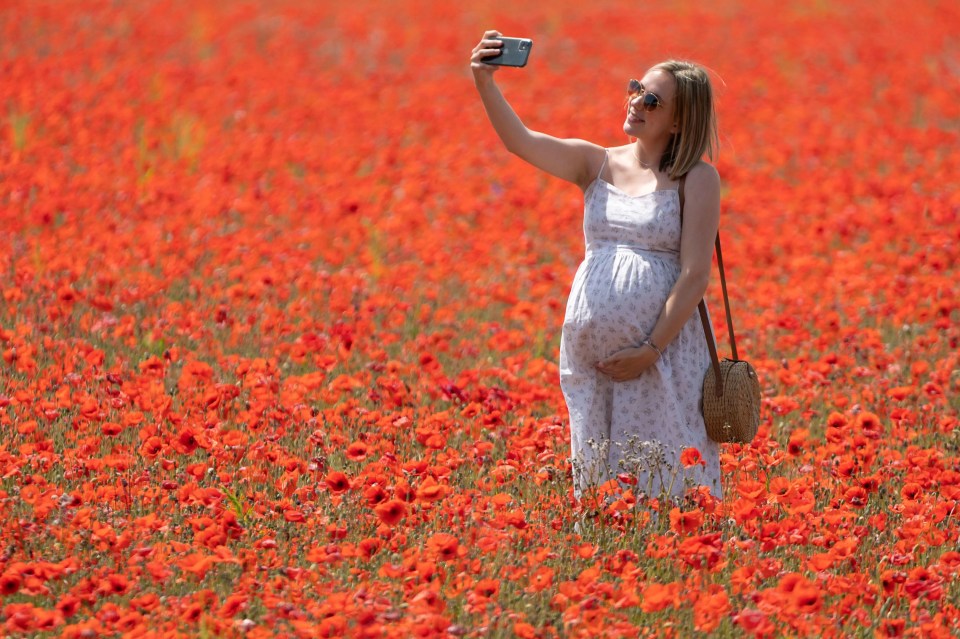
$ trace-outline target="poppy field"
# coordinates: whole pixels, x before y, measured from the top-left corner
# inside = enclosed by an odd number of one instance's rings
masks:
[[[960,5],[951,2],[821,1],[509,3],[158,0],[123,1],[10,2],[0,6],[0,620],[4,637],[59,637],[951,637],[960,633],[960,79]],[[764,386],[761,430],[752,444],[722,446],[723,500],[696,491],[677,504],[623,484],[573,499],[567,414],[558,379],[557,357],[566,296],[583,253],[582,192],[511,157],[495,136],[472,83],[469,53],[487,28],[535,40],[528,66],[495,74],[505,96],[530,129],[611,146],[623,144],[624,86],[663,58],[690,58],[710,68],[717,98],[722,194],[721,232],[739,350],[756,368]],[[727,350],[723,312],[713,313],[722,356]],[[706,295],[714,310],[723,307],[716,275]]]

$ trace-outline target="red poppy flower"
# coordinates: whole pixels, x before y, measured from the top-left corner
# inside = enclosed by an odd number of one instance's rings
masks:
[[[456,557],[461,547],[458,538],[453,535],[446,533],[436,533],[427,541],[427,546],[434,554],[438,560],[448,560]]]
[[[285,521],[289,522],[298,523],[305,521],[305,516],[301,511],[294,509],[289,509],[284,511],[284,517]]]
[[[477,581],[473,589],[474,592],[484,598],[491,598],[497,595],[500,589],[500,581],[495,579],[485,578]]]
[[[14,594],[19,590],[23,582],[22,578],[18,575],[7,572],[0,576],[0,594],[7,596]]]
[[[673,508],[669,514],[669,518],[672,529],[677,532],[685,534],[694,532],[699,529],[703,522],[704,517],[702,511],[696,510],[683,512],[677,508]]]
[[[151,436],[145,440],[139,449],[141,455],[149,459],[153,459],[157,457],[163,449],[163,442],[159,437]]]
[[[681,585],[675,581],[667,584],[651,583],[644,587],[642,595],[641,610],[647,613],[660,611],[679,604],[680,602]]]
[[[343,472],[335,471],[328,474],[325,482],[329,490],[334,493],[342,493],[350,488],[350,480]]]
[[[703,458],[699,450],[695,448],[685,448],[681,453],[680,460],[681,464],[687,469],[696,465],[706,466],[706,462]]]
[[[174,439],[172,445],[173,449],[184,455],[190,455],[200,446],[195,432],[188,427],[181,430]]]
[[[389,526],[394,526],[405,516],[407,511],[405,502],[395,499],[391,499],[375,507],[375,511],[380,521]]]
[[[109,436],[115,436],[123,431],[123,427],[119,424],[115,422],[104,422],[101,426],[101,431],[104,435]]]
[[[349,445],[346,452],[346,457],[352,461],[361,461],[366,458],[368,451],[368,447],[365,443],[357,441],[359,442],[354,442]]]
[[[373,506],[386,500],[389,495],[383,487],[378,485],[373,485],[364,489],[363,493],[368,505]]]

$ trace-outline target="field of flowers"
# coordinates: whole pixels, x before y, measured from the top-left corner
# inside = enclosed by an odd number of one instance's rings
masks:
[[[888,0],[629,3],[610,0],[466,4],[435,1],[33,1],[0,5],[0,624],[13,637],[759,637],[949,637],[960,633],[960,284],[960,4]],[[621,145],[624,82],[667,56],[698,60],[714,71],[721,131],[722,233],[741,350],[764,379],[763,425],[753,445],[723,447],[724,501],[701,498],[681,508],[614,493],[600,512],[572,498],[567,417],[556,364],[563,305],[583,249],[581,192],[510,157],[486,121],[467,66],[470,50],[486,27],[536,40],[529,67],[496,74],[506,96],[531,129]]]

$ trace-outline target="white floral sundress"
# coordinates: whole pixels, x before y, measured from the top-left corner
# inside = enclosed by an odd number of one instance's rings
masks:
[[[627,347],[638,346],[653,328],[680,273],[681,222],[678,190],[659,190],[634,197],[602,179],[606,156],[597,177],[585,192],[584,221],[585,257],[574,276],[562,330],[559,367],[561,388],[569,411],[575,494],[624,473],[637,477],[636,491],[655,497],[662,495],[681,496],[693,485],[707,486],[715,497],[721,498],[719,446],[707,436],[700,407],[703,379],[710,360],[700,316],[695,311],[674,340],[663,348],[663,357],[636,379],[618,383],[593,368],[595,363]],[[697,448],[704,463],[685,469],[679,461],[684,448]]]

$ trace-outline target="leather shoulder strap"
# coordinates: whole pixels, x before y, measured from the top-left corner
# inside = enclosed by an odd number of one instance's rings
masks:
[[[681,224],[682,224],[684,205],[684,195],[685,183],[687,175],[680,176],[678,189]]]

